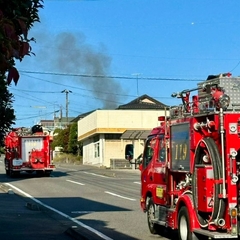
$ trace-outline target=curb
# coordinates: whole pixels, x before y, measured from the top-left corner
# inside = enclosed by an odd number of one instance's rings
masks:
[[[79,234],[76,226],[71,226],[73,227],[69,227],[65,232],[65,234],[76,240],[90,240],[89,238],[81,234]]]
[[[3,184],[0,185],[1,191],[2,189],[5,193],[9,193],[11,190],[13,192],[9,187]]]
[[[103,240],[103,238],[88,230],[80,226],[71,226],[73,227],[69,227],[64,233],[76,240]]]
[[[103,240],[103,238],[102,238],[93,232],[92,232],[85,228],[80,226],[70,226],[72,227],[68,227],[66,231],[64,233],[73,239],[78,240]],[[25,204],[25,207],[30,210],[35,211],[40,211],[44,213],[50,214],[49,216],[51,219],[51,214],[56,214],[55,212],[39,204],[29,201],[28,200]],[[22,197],[21,194],[16,193],[8,186],[4,184],[0,184],[0,189],[7,194],[14,194],[20,196],[18,197]]]

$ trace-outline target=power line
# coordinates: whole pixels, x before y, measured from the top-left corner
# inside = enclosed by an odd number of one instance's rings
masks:
[[[236,64],[236,66],[231,69],[232,70],[228,72],[232,72],[239,66],[240,62],[240,61]]]
[[[65,76],[70,77],[68,76],[75,77],[94,78],[104,78],[121,79],[136,79],[136,77],[130,76],[120,76],[102,75],[83,74],[64,73],[48,72],[26,71],[27,70],[25,70],[19,70],[19,72],[26,73],[35,74],[50,75],[61,76]],[[166,81],[203,81],[203,79],[195,79],[177,78],[172,78],[154,77],[149,77],[139,76],[138,79],[141,80],[147,80]]]
[[[95,91],[83,88],[82,88],[75,86],[68,85],[57,82],[55,82],[48,80],[40,78],[35,77],[30,77],[32,78],[45,82],[58,85],[68,87],[66,88],[78,89],[84,91],[107,94],[111,95],[115,95],[123,97],[138,97],[135,95],[123,94],[119,94],[114,92],[114,93],[111,92]],[[36,91],[21,89],[16,88],[18,87],[12,87],[12,89],[18,91],[23,92],[23,91],[35,93],[61,93],[57,91],[57,92]],[[81,96],[82,96],[94,99],[104,100],[104,99],[96,97],[81,94]],[[157,96],[159,97],[154,97],[156,98],[167,99],[172,97],[161,97]],[[72,93],[75,95],[79,95],[79,93]],[[27,75],[26,74],[24,75],[29,77],[31,76]]]

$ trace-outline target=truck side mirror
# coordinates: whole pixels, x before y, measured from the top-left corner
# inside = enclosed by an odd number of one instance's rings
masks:
[[[127,144],[125,147],[125,159],[130,161],[131,160],[133,159],[133,144]]]

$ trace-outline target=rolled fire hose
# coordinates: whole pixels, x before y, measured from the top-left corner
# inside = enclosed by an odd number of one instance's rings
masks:
[[[203,161],[202,157],[204,153],[203,148],[199,145],[203,142],[209,154],[212,162],[214,180],[219,181],[222,177],[221,158],[216,144],[212,138],[205,138],[198,142],[198,144],[195,153],[194,165],[193,174],[193,190],[192,188],[193,195],[193,199],[194,207],[196,211],[200,226],[204,228],[206,228],[207,227],[209,223],[216,222],[223,217],[224,212],[225,208],[225,204],[224,200],[219,198],[218,196],[222,193],[222,189],[220,184],[215,184],[214,189],[214,198],[213,211],[211,216],[209,220],[206,215],[200,214],[197,210],[197,204],[196,183],[197,179],[195,167],[196,164],[205,164]]]

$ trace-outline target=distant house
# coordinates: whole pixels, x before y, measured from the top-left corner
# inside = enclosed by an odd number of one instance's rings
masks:
[[[40,120],[39,124],[43,127],[50,130],[50,131],[54,130],[54,120]]]
[[[39,124],[45,128],[51,131],[53,131],[57,128],[63,129],[64,128],[75,118],[71,117],[67,117],[69,118],[64,117],[60,118],[58,117],[54,117],[54,120],[40,120]]]
[[[54,120],[54,129],[58,128],[62,129],[66,128],[69,124],[74,118],[75,117],[70,117],[66,118],[68,117],[64,117],[58,118],[60,117],[55,117]]]
[[[139,109],[145,110],[154,109],[162,109],[162,110],[168,107],[168,106],[147,95],[145,94],[141,96],[126,104],[122,105],[119,106],[118,109],[130,110]]]
[[[134,142],[135,146],[134,152],[136,156],[142,152],[144,140],[152,128],[159,125],[158,116],[166,114],[167,110],[167,106],[164,104],[146,95],[144,95],[124,105],[120,105],[116,110],[95,110],[84,117],[78,120],[78,141],[81,141],[83,146],[83,164],[92,164],[98,166],[112,167],[113,161],[123,160],[125,156],[125,145]]]

